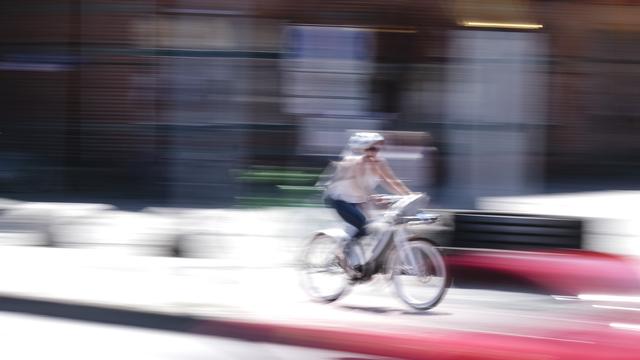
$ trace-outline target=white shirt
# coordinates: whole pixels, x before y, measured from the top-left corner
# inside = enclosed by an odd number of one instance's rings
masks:
[[[341,200],[351,203],[365,203],[373,192],[380,182],[380,179],[371,166],[362,163],[362,156],[348,156],[336,164],[336,172],[332,180],[327,189],[327,193],[332,199]],[[360,174],[358,170],[360,166],[363,166],[363,170]]]

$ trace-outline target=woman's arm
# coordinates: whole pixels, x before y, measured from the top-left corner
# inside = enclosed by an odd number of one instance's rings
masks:
[[[379,174],[383,181],[389,188],[390,191],[394,192],[399,195],[409,195],[411,192],[404,184],[402,181],[397,178],[391,169],[388,165],[386,161],[382,160],[378,160],[375,164]]]

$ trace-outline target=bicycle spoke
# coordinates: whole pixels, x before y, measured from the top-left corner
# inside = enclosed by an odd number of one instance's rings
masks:
[[[447,285],[447,274],[445,265],[443,260],[437,249],[425,242],[411,242],[407,247],[400,250],[396,256],[396,260],[392,270],[392,277],[398,293],[402,300],[414,308],[423,309],[427,309],[436,305],[444,295]]]
[[[312,240],[307,250],[303,270],[306,290],[315,299],[326,301],[332,301],[340,297],[347,287],[346,276],[344,270],[340,266],[336,254],[340,246],[339,240],[325,235],[321,235]]]

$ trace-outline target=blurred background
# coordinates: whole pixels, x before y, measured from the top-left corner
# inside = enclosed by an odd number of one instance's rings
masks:
[[[387,157],[413,190],[429,192],[440,207],[474,207],[478,196],[516,195],[565,191],[637,188],[640,175],[639,35],[640,8],[625,0],[560,1],[526,0],[384,1],[277,0],[207,1],[191,0],[67,1],[2,1],[0,29],[0,196],[22,200],[55,200],[118,203],[135,207],[147,205],[215,207],[267,205],[314,205],[314,180],[329,160],[340,152],[350,129],[384,130],[390,137]]]
[[[137,346],[144,359],[184,358],[189,354],[221,358],[301,358],[357,358],[274,346],[271,342],[398,357],[417,349],[464,356],[494,343],[501,347],[487,357],[520,358],[523,352],[549,359],[570,348],[583,359],[624,358],[609,354],[613,347],[632,360],[637,352],[638,297],[615,297],[640,293],[640,171],[640,6],[637,0],[24,0],[0,2],[0,246],[0,293],[0,312],[11,347],[0,347],[0,355],[31,352],[33,358],[72,351],[79,359],[97,355],[110,333],[53,322],[5,313],[9,311],[42,314],[55,307],[8,299],[12,297],[195,317],[199,319],[225,318],[308,326],[303,332],[274,331],[251,339],[257,327],[212,329],[193,320],[146,319],[149,328],[267,341],[263,343],[204,343],[116,331],[119,342],[102,355],[107,358],[131,356],[127,346]],[[331,209],[324,208],[316,181],[330,160],[337,159],[351,132],[370,129],[385,134],[384,158],[413,191],[429,193],[443,220],[425,231],[430,240],[454,250],[446,257],[455,282],[441,305],[426,316],[400,309],[378,281],[331,307],[311,303],[299,288],[293,266],[313,230],[341,224]],[[62,308],[62,317],[138,326],[144,319],[130,313],[97,316],[95,310]],[[341,331],[387,329],[385,341],[365,343],[360,332],[342,343],[343,334],[312,336],[310,325],[337,328]],[[413,348],[402,338],[391,348],[391,337],[409,333],[428,334]],[[521,281],[554,298],[521,293],[508,279]],[[458,345],[441,345],[446,331],[468,331]],[[501,340],[485,341],[488,334],[517,335],[510,353]],[[77,336],[93,338],[86,349],[60,345]],[[43,346],[31,346],[34,338],[47,339]]]

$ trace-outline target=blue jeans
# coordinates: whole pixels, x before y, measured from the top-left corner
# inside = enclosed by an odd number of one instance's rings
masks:
[[[362,237],[366,234],[365,230],[366,218],[360,209],[359,210],[358,204],[350,203],[342,200],[338,200],[327,197],[326,201],[329,206],[334,208],[342,219],[357,229],[357,233],[352,237],[355,239]]]

